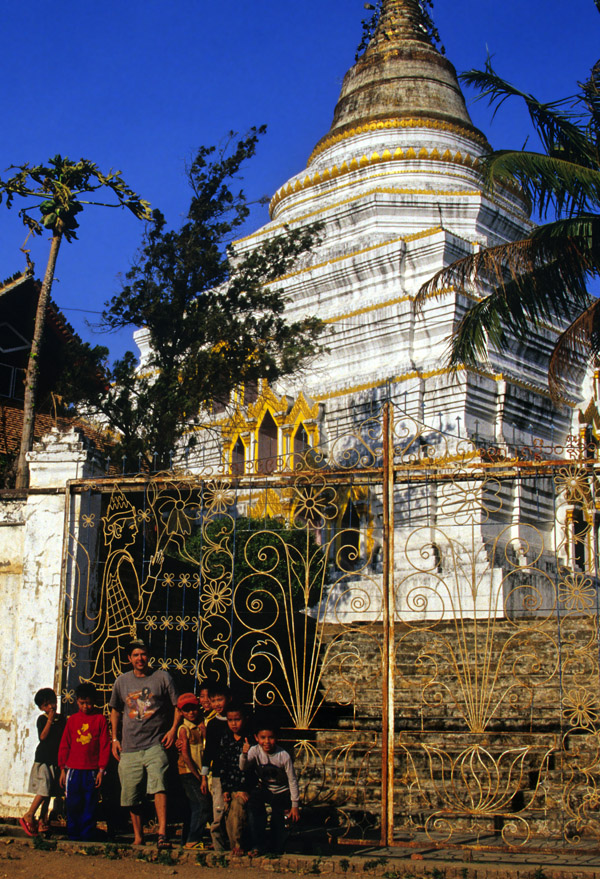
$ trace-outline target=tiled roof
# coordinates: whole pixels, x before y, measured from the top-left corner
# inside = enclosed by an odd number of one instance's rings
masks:
[[[76,418],[55,417],[51,414],[38,412],[35,417],[34,430],[34,442],[38,441],[41,437],[55,427],[66,430],[74,427],[81,430],[88,442],[102,453],[108,452],[110,444],[107,437],[83,420]],[[4,401],[0,400],[0,455],[12,455],[18,453],[23,421],[23,409],[8,400]]]

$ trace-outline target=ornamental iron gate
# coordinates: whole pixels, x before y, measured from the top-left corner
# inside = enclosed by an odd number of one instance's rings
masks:
[[[147,639],[158,667],[170,670],[182,690],[194,690],[205,679],[223,679],[255,710],[277,711],[294,756],[305,812],[334,839],[367,843],[501,846],[596,845],[600,836],[600,740],[598,606],[598,491],[596,447],[583,434],[559,448],[538,442],[530,448],[485,446],[426,427],[387,403],[380,414],[320,449],[310,449],[238,476],[221,469],[192,476],[174,472],[133,478],[73,481],[66,492],[69,526],[64,555],[64,629],[62,633],[62,703],[71,705],[78,682],[93,681],[106,703],[115,677],[126,668],[123,648],[133,635]]]

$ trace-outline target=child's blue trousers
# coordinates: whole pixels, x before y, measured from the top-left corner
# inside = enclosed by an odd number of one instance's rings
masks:
[[[66,769],[66,795],[67,831],[69,839],[76,840],[88,840],[93,838],[96,828],[97,790],[95,786],[95,781],[97,774],[97,770]]]
[[[179,776],[184,792],[189,804],[190,812],[190,821],[188,834],[186,842],[190,843],[202,841],[207,822],[212,817],[211,801],[210,796],[201,792],[201,783],[190,773],[186,773]]]

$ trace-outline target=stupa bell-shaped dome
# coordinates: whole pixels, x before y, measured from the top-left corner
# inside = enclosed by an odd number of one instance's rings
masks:
[[[323,142],[338,134],[366,123],[392,119],[434,120],[466,129],[482,137],[472,125],[453,65],[435,48],[429,36],[419,0],[383,0],[378,26],[364,54],[346,74],[329,133],[317,145],[315,152]]]

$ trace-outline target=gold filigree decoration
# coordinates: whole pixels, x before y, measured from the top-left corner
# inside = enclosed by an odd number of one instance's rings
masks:
[[[235,493],[228,481],[222,480],[207,482],[204,493],[204,500],[208,514],[211,515],[225,514],[235,501]]]
[[[573,503],[585,501],[589,496],[589,472],[584,468],[574,464],[559,469],[555,480],[558,491],[564,494],[568,502]]]
[[[206,615],[215,615],[225,613],[226,609],[231,606],[232,594],[232,589],[227,585],[213,581],[207,581],[204,586],[200,599],[200,602]]]
[[[598,721],[600,715],[600,711],[597,696],[584,688],[580,687],[566,693],[563,697],[563,717],[572,727],[593,728]]]
[[[596,606],[597,602],[597,589],[593,581],[591,574],[575,573],[572,572],[566,575],[564,579],[559,582],[558,591],[559,599],[566,611],[591,612]]]

